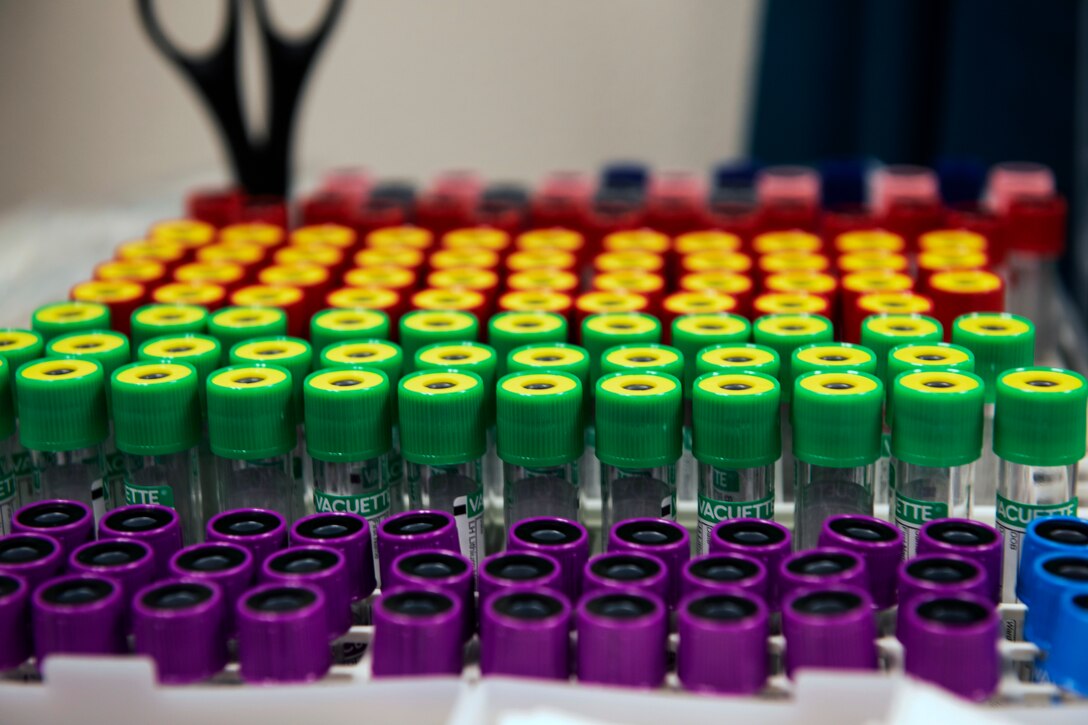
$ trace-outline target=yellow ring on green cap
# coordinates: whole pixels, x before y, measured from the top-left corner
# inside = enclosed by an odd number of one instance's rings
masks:
[[[355,343],[349,342],[340,344],[335,344],[326,348],[323,354],[328,361],[349,365],[355,365],[380,362],[394,357],[397,351],[392,345],[383,343],[371,343],[363,342]]]
[[[281,370],[265,367],[243,367],[219,372],[210,378],[211,384],[221,387],[235,389],[247,389],[272,386],[281,383],[287,379],[287,374]]]
[[[292,304],[299,301],[303,298],[303,293],[300,289],[288,286],[282,287],[263,285],[253,285],[239,290],[234,294],[232,301],[236,304],[242,306],[248,305],[263,306],[273,305],[278,306]]]
[[[214,351],[216,347],[215,343],[211,340],[199,338],[181,337],[174,337],[151,341],[141,348],[143,354],[150,357],[169,358],[180,358],[205,354]]]
[[[440,371],[442,372],[427,373],[405,379],[402,383],[405,390],[426,395],[437,395],[454,393],[472,389],[479,384],[478,379],[472,376],[450,371]],[[440,385],[444,387],[429,387],[434,385]]]
[[[37,336],[27,332],[10,330],[8,331],[0,331],[0,352],[7,352],[25,349],[37,343],[41,339]]]
[[[50,381],[85,377],[102,368],[89,360],[73,359],[49,359],[28,365],[20,370],[19,374],[24,378],[31,380]]]
[[[642,316],[618,313],[588,317],[585,323],[587,329],[604,334],[642,334],[650,332],[657,328],[653,319]]]
[[[969,376],[951,371],[916,371],[907,373],[898,379],[897,383],[909,389],[928,394],[961,393],[973,390],[979,387],[978,381]],[[935,386],[931,383],[940,384]]]
[[[816,373],[818,374],[800,378],[798,382],[805,389],[812,392],[825,395],[855,395],[862,394],[876,390],[878,383],[874,380],[865,376],[846,373]],[[832,388],[827,386],[845,384],[848,388]]]
[[[156,324],[160,323],[173,324],[185,324],[198,322],[206,315],[205,311],[188,306],[174,305],[167,305],[142,309],[136,313],[135,320],[145,324]]]
[[[419,331],[441,330],[452,331],[458,331],[468,329],[472,326],[472,320],[467,314],[454,311],[439,311],[422,311],[402,318],[402,323],[406,328]]]
[[[116,376],[116,382],[137,385],[153,385],[171,382],[185,378],[193,374],[193,369],[185,365],[166,363],[149,363],[142,365],[129,367],[120,371]]]
[[[873,360],[873,355],[866,350],[855,347],[848,347],[837,345],[822,346],[805,348],[797,352],[798,359],[818,366],[842,366],[863,365]],[[845,358],[841,360],[829,360],[828,356]]]
[[[385,379],[380,375],[370,371],[345,369],[339,369],[318,374],[309,379],[305,384],[315,389],[332,392],[339,392],[378,387]],[[352,383],[344,386],[345,382]]]
[[[333,307],[346,308],[364,308],[385,309],[393,306],[400,300],[397,293],[391,290],[382,288],[342,288],[330,293],[327,299],[328,304]]]
[[[677,388],[677,384],[672,380],[666,377],[637,374],[627,374],[606,378],[600,383],[602,390],[619,395],[630,396],[649,396],[667,393]]]
[[[762,331],[778,335],[789,336],[814,334],[828,329],[828,323],[821,319],[811,317],[788,315],[773,316],[756,319],[755,326]]]
[[[960,329],[978,335],[998,337],[1023,335],[1031,331],[1031,327],[1023,321],[1010,317],[996,315],[978,315],[962,318],[956,321],[955,326]]]
[[[495,354],[485,347],[451,344],[434,347],[420,352],[419,357],[420,361],[435,365],[451,365],[476,364],[491,359]]]
[[[727,335],[738,334],[744,331],[746,327],[742,319],[718,314],[701,315],[695,314],[677,318],[675,325],[678,330],[695,335]]]
[[[362,309],[358,310],[345,310],[334,310],[321,315],[318,321],[318,326],[323,329],[342,331],[351,331],[361,329],[368,329],[381,324],[383,320],[383,316],[374,311]]]
[[[775,358],[769,351],[741,346],[739,347],[724,347],[704,350],[699,354],[700,359],[715,366],[745,366],[762,365],[772,363]]]
[[[666,365],[672,364],[678,361],[679,357],[676,353],[666,349],[647,347],[626,347],[609,352],[606,356],[606,360],[613,363],[622,364],[626,367],[644,367]],[[640,360],[636,358],[650,358]]]
[[[1058,371],[1035,370],[1019,371],[1007,371],[999,377],[1002,383],[1020,391],[1038,394],[1061,393],[1072,391],[1081,388],[1083,384],[1081,380],[1074,376]],[[1046,385],[1037,385],[1042,381]]]
[[[119,334],[101,333],[91,333],[81,334],[54,340],[48,345],[51,353],[66,355],[76,355],[108,352],[122,347],[125,343],[124,337]]]
[[[892,353],[894,358],[910,365],[922,367],[930,365],[938,365],[945,366],[961,364],[966,362],[970,359],[965,352],[953,348],[929,345],[911,345]],[[924,359],[928,357],[934,357],[937,359]]]
[[[523,350],[514,354],[512,360],[520,364],[538,367],[562,366],[574,364],[584,360],[586,356],[582,351],[570,348],[552,347],[535,347],[528,350]]]
[[[283,312],[273,309],[255,307],[253,308],[224,310],[214,314],[212,320],[216,325],[238,329],[257,326],[265,326],[274,323],[282,318]]]
[[[522,332],[531,329],[535,332],[551,332],[562,327],[563,323],[562,319],[551,315],[543,315],[528,313],[506,315],[493,318],[493,327],[498,330],[510,333]]]
[[[241,359],[256,361],[267,361],[293,357],[304,354],[307,349],[302,343],[292,340],[266,340],[244,343],[235,348],[234,354]]]
[[[933,321],[911,317],[906,315],[892,315],[884,317],[873,317],[866,320],[864,326],[876,333],[888,336],[912,336],[936,334],[939,328]]]
[[[544,373],[527,373],[509,378],[502,383],[502,388],[506,391],[521,395],[530,395],[541,396],[562,394],[574,389],[578,383],[569,377]],[[529,386],[551,386],[535,388]]]
[[[707,376],[698,383],[700,389],[713,394],[727,396],[755,395],[772,391],[776,385],[770,380],[759,376],[730,373],[719,374]]]

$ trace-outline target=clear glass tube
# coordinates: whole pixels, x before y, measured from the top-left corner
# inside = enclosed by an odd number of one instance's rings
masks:
[[[208,520],[223,509],[219,500],[219,494],[216,476],[216,462],[217,458],[211,450],[206,424],[203,429],[201,440],[198,446],[199,471],[203,512],[204,521]]]
[[[490,427],[487,432],[487,448],[482,461],[482,475],[485,494],[485,519],[486,549],[492,551],[501,550],[504,542],[505,529],[504,518],[507,514],[504,504],[505,489],[504,464],[497,454],[496,427]]]
[[[504,464],[504,495],[502,505],[504,526],[508,529],[513,524],[526,518],[537,516],[554,516],[577,521],[579,510],[579,494],[578,483],[579,461],[558,466],[541,468],[531,468],[510,464]]]
[[[223,510],[239,508],[264,508],[280,512],[289,522],[301,517],[303,509],[303,486],[292,476],[292,456],[290,452],[280,456],[253,460],[237,460],[217,456],[215,462],[215,477],[220,505]]]
[[[185,542],[194,543],[203,539],[204,514],[200,476],[200,463],[198,447],[187,451],[159,456],[124,455],[125,469],[122,494],[125,504],[159,504],[176,509],[180,518]]]
[[[14,436],[10,436],[0,442],[0,537],[11,533],[11,520],[15,510],[21,505],[22,497],[16,481],[12,457],[12,453],[17,443]]]
[[[392,426],[391,449],[385,456],[387,481],[391,496],[391,513],[397,513],[406,511],[410,509],[409,491],[405,483],[405,470],[406,464],[401,455],[399,425]]]
[[[312,460],[314,485],[313,494],[314,509],[319,513],[334,512],[354,513],[367,519],[370,526],[375,567],[377,567],[377,533],[380,523],[392,513],[393,498],[389,483],[389,470],[390,458],[388,454],[376,458],[357,462],[328,462],[316,459]]]
[[[595,427],[590,425],[585,428],[585,444],[583,456],[581,460],[579,480],[580,484],[582,506],[587,509],[601,506],[602,499],[601,486],[601,465],[595,454]]]
[[[976,509],[992,507],[996,505],[996,497],[999,461],[992,448],[994,415],[994,403],[989,403],[984,406],[982,447],[980,458],[976,462],[972,490],[972,506]]]
[[[815,547],[824,520],[832,514],[854,514],[873,515],[873,482],[876,470],[875,462],[869,465],[843,468],[814,465],[797,459],[794,466],[797,496],[795,510],[794,549],[801,550]]]
[[[1059,285],[1056,259],[1031,253],[1011,251],[1008,258],[1009,272],[1009,283],[1006,293],[1006,311],[1024,316],[1033,321],[1035,328],[1036,365],[1060,365],[1062,361],[1058,353],[1058,322],[1059,316],[1054,308],[1054,289]]]
[[[442,510],[451,513],[456,519],[462,555],[468,557],[476,567],[485,556],[484,529],[484,492],[481,479],[482,461],[478,459],[470,462],[442,466],[407,463],[407,475],[412,508]]]
[[[42,451],[31,451],[31,461],[34,473],[35,487],[43,499],[54,499],[59,498],[77,500],[91,506],[97,522],[112,505],[109,499],[110,492],[104,484],[104,459],[102,445],[62,452]]]
[[[22,505],[41,499],[37,478],[34,474],[31,452],[20,444],[18,420],[16,426],[16,433],[12,436],[11,459],[19,498]]]
[[[301,515],[312,513],[314,485],[312,460],[305,444],[305,432],[303,423],[299,423],[296,430],[297,440],[296,446],[292,452],[292,475],[302,486],[303,513]]]
[[[915,465],[893,458],[891,466],[895,483],[894,519],[896,526],[902,530],[904,537],[904,558],[912,558],[916,553],[918,537],[923,524],[931,520],[950,517],[969,518],[972,510],[972,484],[974,477],[974,464],[949,467],[939,467]]]
[[[881,512],[881,507],[887,507],[894,500],[894,479],[891,473],[891,457],[890,452],[891,436],[890,429],[886,423],[882,427],[881,448],[881,454],[876,463],[876,471],[874,481],[874,511]],[[886,515],[889,520],[894,519],[894,509]]]
[[[735,469],[720,468],[707,464],[700,464],[698,468],[698,507],[697,552],[703,554],[708,552],[711,532],[715,525],[723,520],[742,518],[754,518],[773,519],[775,491],[775,464],[758,467]]]
[[[617,467],[601,463],[602,514],[602,534],[605,538],[613,523],[633,518],[650,517],[676,520],[676,464],[656,467],[633,469]]]

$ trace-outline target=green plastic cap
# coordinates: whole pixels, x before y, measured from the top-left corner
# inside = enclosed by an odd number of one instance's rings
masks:
[[[783,402],[788,402],[792,399],[793,386],[791,382],[794,378],[790,370],[793,351],[802,346],[817,343],[830,343],[834,340],[833,326],[830,320],[822,315],[812,314],[772,314],[759,317],[753,322],[753,339],[755,343],[774,349],[778,353],[780,360],[779,380],[784,383],[782,390]]]
[[[851,371],[862,372],[877,375],[877,362],[875,353],[867,347],[843,342],[806,344],[805,346],[793,350],[790,367],[791,378],[789,385],[793,385],[797,378],[806,373],[815,371],[836,372]]]
[[[732,345],[748,343],[751,336],[751,324],[743,317],[729,313],[713,313],[709,314],[689,314],[676,317],[671,324],[671,344],[682,352],[685,361],[684,374],[684,386],[685,398],[690,398],[692,394],[692,386],[697,376],[697,359],[700,352],[706,348],[715,345]]]
[[[954,344],[941,342],[928,342],[926,343],[912,343],[896,346],[889,351],[887,359],[887,377],[894,381],[901,373],[914,369],[937,370],[955,370],[975,372],[975,357],[969,349]]]
[[[581,330],[582,344],[590,356],[590,379],[595,380],[601,376],[601,359],[605,350],[621,344],[637,344],[660,343],[662,333],[660,321],[651,315],[634,312],[616,312],[589,315],[583,321]]]
[[[633,373],[651,371],[669,374],[683,381],[684,377],[685,360],[682,352],[673,346],[650,344],[625,344],[606,349],[602,355],[601,365],[602,375],[617,372],[626,372]]]
[[[943,340],[943,325],[935,318],[919,314],[897,314],[881,313],[866,317],[862,322],[860,340],[862,345],[872,350],[876,356],[877,366],[877,374],[887,387],[894,381],[888,377],[888,354],[894,348],[901,345],[915,343],[936,343]]]
[[[12,366],[7,360],[0,358],[0,439],[10,437],[15,431],[14,383],[11,378]]]
[[[364,370],[345,368],[334,368],[314,372],[304,379],[306,450],[315,459],[331,462],[360,462],[375,458],[388,452],[391,448],[392,407],[393,401],[389,379],[382,371],[374,369]]]
[[[153,456],[173,454],[194,448],[199,444],[202,430],[199,390],[202,385],[195,366],[185,362],[136,362],[121,367],[113,373],[111,387],[114,440],[118,449],[128,454]]]
[[[400,379],[403,369],[403,354],[401,348],[395,343],[380,339],[366,339],[334,343],[326,347],[320,354],[319,366],[323,369],[338,367],[346,367],[356,369],[373,369],[382,371],[394,386]]]
[[[624,468],[650,468],[674,464],[681,456],[683,406],[682,385],[675,376],[652,372],[639,373],[619,372],[600,377],[596,385],[596,454],[601,463]]]
[[[403,315],[399,322],[399,341],[409,365],[414,364],[415,354],[419,349],[428,345],[445,342],[476,341],[479,335],[479,324],[474,314],[466,312],[456,311],[416,310]]]
[[[746,371],[763,373],[777,378],[780,376],[780,355],[772,348],[751,343],[744,344],[724,344],[711,346],[699,352],[696,362],[696,372],[698,377],[710,372],[735,372]]]
[[[110,312],[108,307],[97,302],[66,301],[46,304],[38,308],[32,313],[31,322],[32,329],[40,334],[45,342],[64,334],[75,332],[85,332],[110,329]]]
[[[164,336],[144,342],[137,351],[136,360],[147,362],[184,362],[190,364],[196,369],[198,377],[198,391],[202,410],[206,414],[206,378],[218,367],[222,355],[219,341],[211,336],[193,333],[176,336]]]
[[[75,450],[95,446],[103,442],[108,434],[108,421],[106,405],[105,380],[101,363],[93,359],[62,359],[50,358],[26,363],[16,371],[16,386],[20,403],[19,441],[26,449],[53,452]]]
[[[41,334],[35,331],[16,328],[0,328],[0,358],[7,363],[7,369],[4,374],[9,378],[13,377],[16,370],[25,363],[40,358],[44,353],[44,342]],[[10,379],[8,385],[17,408],[17,393],[14,381]]]
[[[286,369],[271,365],[262,366],[238,365],[216,370],[207,380],[208,430],[212,452],[221,457],[239,460],[251,460],[281,456],[291,451],[296,445],[296,429],[292,407],[292,376]]]
[[[249,307],[229,306],[221,309],[210,315],[207,321],[207,333],[220,341],[222,352],[222,364],[229,363],[229,352],[237,343],[256,338],[287,335],[287,315],[283,309],[270,307]]]
[[[63,335],[52,339],[46,344],[46,356],[77,359],[94,359],[102,365],[108,391],[110,378],[115,370],[131,361],[131,351],[128,338],[124,334],[117,332],[105,330],[82,333],[80,332]]]
[[[584,387],[588,385],[590,364],[588,351],[577,345],[565,343],[535,343],[516,348],[509,353],[507,360],[507,368],[509,372],[535,371],[552,371],[569,373],[578,378]]]
[[[491,347],[482,343],[472,342],[459,342],[457,343],[439,343],[423,347],[416,352],[414,363],[414,370],[450,370],[472,372],[479,376],[484,383],[485,395],[485,419],[489,428],[495,423],[495,386],[498,357],[496,351]]]
[[[480,377],[474,373],[440,370],[426,370],[407,375],[400,382],[398,396],[401,452],[404,459],[412,463],[430,465],[451,465],[473,461],[482,457],[486,449],[485,387]]]
[[[986,385],[986,402],[994,402],[996,394],[995,383],[1000,373],[1010,369],[1034,365],[1035,326],[1028,318],[1008,313],[988,312],[974,312],[956,318],[953,323],[951,338],[952,342],[971,350],[975,358],[975,370]]]
[[[693,436],[692,451],[698,462],[721,468],[736,469],[759,467],[773,464],[781,456],[781,429],[779,412],[781,399],[781,386],[774,377],[766,374],[741,370],[742,371],[711,372],[698,377],[693,388],[692,411]]]
[[[319,354],[329,345],[339,342],[369,339],[388,339],[390,332],[390,322],[387,314],[383,311],[357,308],[330,308],[318,312],[311,318],[310,331],[310,340],[314,351]]]
[[[793,452],[796,458],[812,465],[843,468],[869,465],[879,459],[882,431],[883,383],[872,374],[856,372],[818,372],[805,373],[797,379],[791,412],[793,433]]]
[[[982,380],[972,373],[952,370],[915,370],[900,374],[893,383],[891,395],[894,401],[891,423],[892,431],[891,452],[896,458],[914,465],[940,467],[961,466],[977,460],[981,452],[985,388]]]
[[[556,313],[540,311],[506,311],[492,316],[488,323],[488,342],[495,350],[498,357],[498,376],[505,375],[508,355],[514,349],[528,344],[541,343],[566,342],[568,334],[568,325],[565,317]]]
[[[1084,377],[1072,371],[1043,367],[1029,367],[1005,371],[998,376],[996,387],[993,450],[1000,458],[1015,463],[1034,466],[1066,466],[1076,464],[1085,454],[1087,384]]]
[[[274,365],[285,368],[292,374],[292,403],[296,424],[302,422],[304,415],[303,388],[306,377],[312,370],[313,356],[310,344],[299,338],[284,336],[275,336],[251,339],[237,344],[230,350],[230,365]]]
[[[583,453],[584,445],[582,413],[583,389],[581,381],[570,373],[529,371],[508,374],[499,381],[497,393],[497,450],[499,458],[506,463],[529,467],[547,467],[564,465],[578,460]]]
[[[138,348],[143,342],[157,337],[190,333],[205,333],[209,312],[203,307],[195,305],[171,304],[149,304],[136,309],[131,315],[131,340],[133,347]]]

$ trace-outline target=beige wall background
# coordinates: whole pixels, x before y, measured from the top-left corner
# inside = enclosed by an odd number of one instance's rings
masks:
[[[355,0],[349,3],[313,77],[298,128],[297,161],[303,174],[336,165],[364,164],[382,175],[421,178],[447,167],[473,167],[493,178],[531,179],[555,167],[593,169],[606,159],[635,157],[663,168],[700,168],[740,150],[746,113],[758,0]],[[0,0],[0,208],[27,202],[115,203],[157,190],[182,188],[193,180],[227,179],[211,125],[188,88],[144,38],[131,0]],[[198,46],[214,37],[223,4],[217,0],[158,0],[157,8],[176,38]],[[282,27],[303,27],[323,4],[300,0],[281,0],[271,4]],[[259,96],[255,34],[246,45],[250,101]]]

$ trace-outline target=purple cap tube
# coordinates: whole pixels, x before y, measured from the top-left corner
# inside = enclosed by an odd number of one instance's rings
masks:
[[[114,580],[120,585],[125,602],[130,602],[136,592],[156,579],[156,565],[153,551],[148,544],[137,539],[117,539],[89,542],[78,547],[69,556],[68,567],[69,573],[106,577]]]
[[[552,556],[558,561],[563,577],[563,592],[574,602],[581,593],[582,573],[590,554],[590,540],[586,528],[575,521],[554,517],[534,517],[517,522],[508,532],[507,551],[534,551]]]
[[[345,556],[336,549],[322,546],[292,546],[269,555],[262,565],[258,578],[261,583],[288,585],[308,585],[320,589],[324,595],[328,637],[330,641],[349,631],[352,621],[351,600]]]
[[[577,650],[577,674],[580,681],[633,687],[656,688],[663,683],[666,672],[666,654],[668,627],[666,606],[661,598],[644,590],[603,590],[584,595],[576,610]]]
[[[279,513],[270,510],[249,508],[224,511],[212,517],[206,524],[206,540],[210,542],[227,542],[241,546],[249,550],[253,556],[255,569],[259,571],[260,566],[269,555],[287,546],[287,532],[285,520]]]
[[[447,512],[434,510],[417,510],[400,513],[385,519],[379,524],[377,540],[380,582],[386,582],[393,559],[404,552],[425,549],[443,550],[457,552],[461,552],[455,518]]]
[[[772,521],[748,518],[722,521],[713,528],[710,538],[709,549],[710,553],[738,553],[748,555],[761,561],[767,570],[769,591],[767,601],[770,611],[778,611],[780,598],[778,591],[778,574],[781,561],[792,552],[791,531],[781,524]]]
[[[1065,591],[1073,591],[1088,595],[1088,552],[1076,554],[1058,552],[1044,554],[1035,558],[1029,571],[1021,567],[1017,587],[1017,595],[1028,607],[1024,628],[1024,638],[1049,652],[1055,638],[1061,634],[1055,630],[1060,600]]]
[[[213,582],[220,587],[224,601],[225,634],[235,636],[237,632],[235,612],[238,600],[253,582],[255,574],[254,558],[249,549],[232,543],[215,541],[186,547],[177,552],[170,562],[170,577]]]
[[[850,514],[840,514],[825,518],[817,543],[822,547],[836,547],[855,552],[864,559],[868,573],[869,589],[874,605],[881,610],[895,605],[896,601],[898,566],[903,557],[903,536],[901,531],[893,525],[874,517]]]
[[[946,596],[955,596],[962,593],[985,598],[990,597],[990,584],[985,571],[973,560],[949,554],[923,554],[901,563],[898,573],[898,600],[901,605],[909,603],[916,597],[926,594],[938,594]],[[901,606],[900,613],[904,612]]]
[[[750,591],[735,589],[698,592],[682,599],[677,611],[677,627],[679,635],[677,658],[677,674],[684,688],[688,690],[729,694],[755,694],[764,687],[768,674],[768,653],[769,615],[764,601]]]
[[[64,569],[65,559],[61,544],[53,537],[34,533],[16,533],[0,538],[0,572],[16,575],[24,578],[33,592],[41,583],[58,575]]]
[[[563,594],[552,589],[506,589],[498,591],[484,601],[481,628],[480,657],[481,672],[485,675],[500,675],[559,680],[566,680],[569,676],[569,634],[571,626],[571,605]]]
[[[665,566],[668,578],[668,585],[666,601],[671,607],[679,600],[681,571],[684,564],[691,558],[690,539],[688,532],[683,526],[674,521],[652,518],[636,518],[619,522],[613,526],[609,534],[607,548],[607,552],[631,551],[652,555],[658,558]]]
[[[445,592],[459,601],[463,618],[462,628],[464,642],[470,639],[476,628],[474,592],[474,573],[471,560],[458,552],[433,549],[424,549],[402,553],[392,561],[388,582],[383,591],[390,592],[401,588],[414,589],[437,589]]]
[[[681,572],[681,598],[698,593],[711,593],[743,589],[765,601],[768,593],[768,574],[762,562],[752,557],[741,554],[707,554],[693,558],[684,565]]]
[[[865,561],[860,555],[844,549],[829,547],[819,547],[812,549],[796,552],[781,562],[779,573],[779,592],[783,598],[794,591],[820,589],[836,585],[850,585],[869,590],[869,576]]]
[[[169,560],[183,546],[180,519],[175,509],[166,506],[150,504],[144,505],[140,504],[120,507],[106,514],[99,523],[99,539],[131,539],[140,540],[148,544],[154,552],[156,565],[156,579],[167,575]]]
[[[635,552],[612,552],[595,555],[588,560],[585,566],[582,587],[584,595],[604,589],[615,589],[648,591],[664,600],[667,595],[668,587],[667,571],[663,563],[656,557]]]
[[[369,523],[364,517],[345,512],[329,512],[310,515],[296,521],[290,529],[290,542],[294,545],[318,545],[338,549],[345,557],[349,579],[349,584],[353,601],[360,601],[370,596],[376,588],[372,539]]]
[[[245,681],[259,683],[280,683],[313,681],[322,678],[330,668],[331,658],[327,635],[325,597],[319,588],[306,585],[265,584],[248,590],[239,601],[236,610],[239,634],[238,651],[241,675]]]
[[[64,556],[81,544],[94,539],[94,518],[91,509],[81,501],[53,499],[27,504],[15,511],[12,520],[12,533],[34,533],[50,536],[60,543]]]
[[[225,630],[225,601],[221,588],[212,581],[168,579],[145,587],[136,594],[132,604],[134,652],[150,656],[155,661],[158,681],[171,684],[181,684],[205,680],[222,669],[227,661],[227,640]]]
[[[13,574],[0,572],[0,671],[8,670],[17,667],[31,655],[30,629],[30,586],[25,579]]]
[[[398,590],[381,596],[373,607],[374,637],[372,644],[372,672],[375,677],[434,675],[460,675],[463,667],[463,648],[461,626],[463,615],[461,603],[448,593],[437,589],[412,588]]]
[[[128,607],[119,584],[105,577],[82,575],[67,575],[43,583],[34,593],[32,611],[33,637],[36,656],[40,662],[52,654],[118,654],[126,651],[126,637],[125,618]]]
[[[786,642],[785,663],[787,674],[791,677],[801,668],[873,670],[877,668],[876,626],[871,597],[864,588],[850,586],[837,586],[814,590],[796,590],[782,598],[782,628]]]
[[[1003,549],[1002,534],[997,528],[969,519],[938,519],[926,523],[922,526],[917,543],[917,555],[932,554],[948,554],[963,557],[974,561],[985,571],[988,584],[988,597],[995,603],[999,600],[1002,577]]]
[[[481,601],[485,600],[492,594],[501,589],[548,589],[563,593],[563,582],[561,568],[558,561],[547,554],[530,551],[507,551],[488,556],[481,563],[479,572],[478,587]]]
[[[1000,623],[995,607],[988,599],[964,593],[952,595],[929,593],[917,597],[903,607],[897,636],[904,646],[904,668],[908,674],[933,683],[967,699],[978,701],[986,700],[996,691],[1000,674],[1000,665],[997,646]]]

